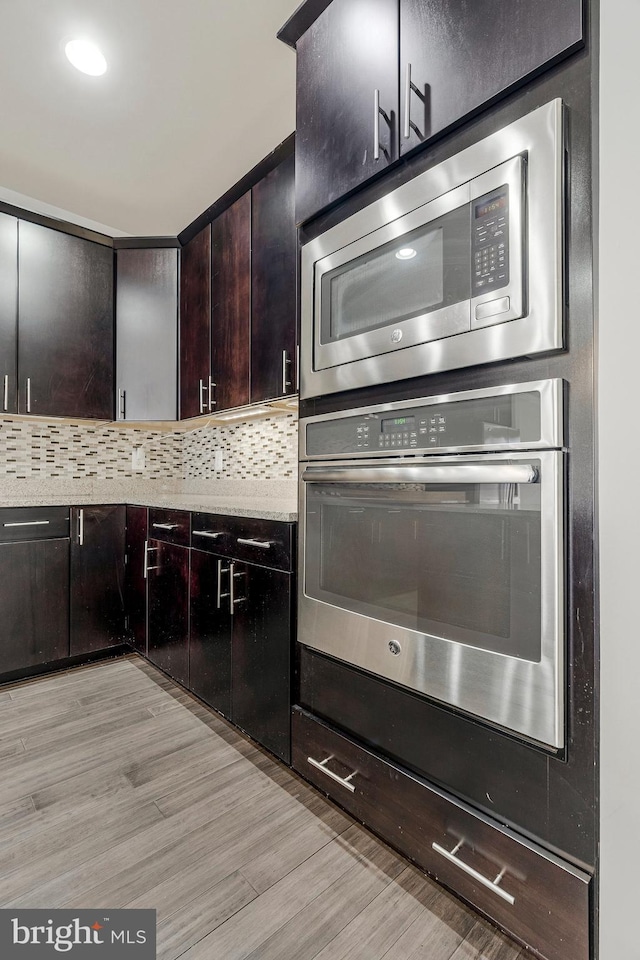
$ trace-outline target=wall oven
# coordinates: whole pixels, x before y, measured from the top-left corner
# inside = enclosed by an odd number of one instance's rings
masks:
[[[549,380],[381,405],[301,420],[299,642],[549,748],[561,749],[565,741],[564,518],[564,460],[561,380]]]
[[[562,300],[563,200],[563,113],[561,100],[555,100],[432,168],[312,240],[302,248],[301,293],[302,346],[300,391],[302,398],[562,348],[563,344]]]

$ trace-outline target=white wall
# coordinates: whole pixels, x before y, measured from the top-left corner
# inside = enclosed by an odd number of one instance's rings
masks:
[[[599,960],[635,960],[640,957],[639,917],[640,903],[640,305],[640,5],[638,0],[601,0],[600,116],[599,289],[598,301],[599,517],[601,616],[601,887]]]

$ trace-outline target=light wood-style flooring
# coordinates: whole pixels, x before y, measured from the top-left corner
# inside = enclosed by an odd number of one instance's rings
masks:
[[[162,960],[388,960],[523,960],[525,953],[273,759],[140,658],[132,656],[0,688],[0,907],[156,908],[158,920],[158,957]]]

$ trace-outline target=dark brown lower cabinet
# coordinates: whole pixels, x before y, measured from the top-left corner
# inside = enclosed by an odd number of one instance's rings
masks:
[[[147,590],[145,549],[148,532],[148,512],[146,507],[126,506],[126,557],[125,590],[126,622],[129,638],[136,650],[145,656],[147,652]]]
[[[71,594],[70,654],[75,655],[100,650],[125,642],[125,506],[109,506],[71,508]]]
[[[153,539],[148,541],[147,550],[148,630],[148,659],[178,682],[188,687],[189,683],[189,578],[190,552],[189,548]]]
[[[0,621],[2,625],[0,644],[0,674],[19,670],[65,658],[69,653],[69,537],[62,539],[44,539],[0,543]]]
[[[232,584],[230,601],[233,605],[232,650],[232,704],[231,715],[234,723],[286,762],[290,762],[290,683],[292,603],[291,574],[251,564],[231,562],[229,579]]]
[[[230,560],[194,549],[191,553],[190,609],[190,636],[189,647],[190,669],[190,689],[205,702],[226,717],[231,719],[231,643],[232,617],[229,610],[229,584]]]
[[[589,904],[591,876],[448,794],[371,751],[296,706],[292,719],[292,764],[295,769],[381,837],[546,960],[590,960]]]

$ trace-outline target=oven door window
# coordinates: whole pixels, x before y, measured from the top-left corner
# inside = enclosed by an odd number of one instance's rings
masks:
[[[306,483],[305,594],[316,600],[419,633],[533,662],[541,660],[541,495],[538,483],[312,483]]]

